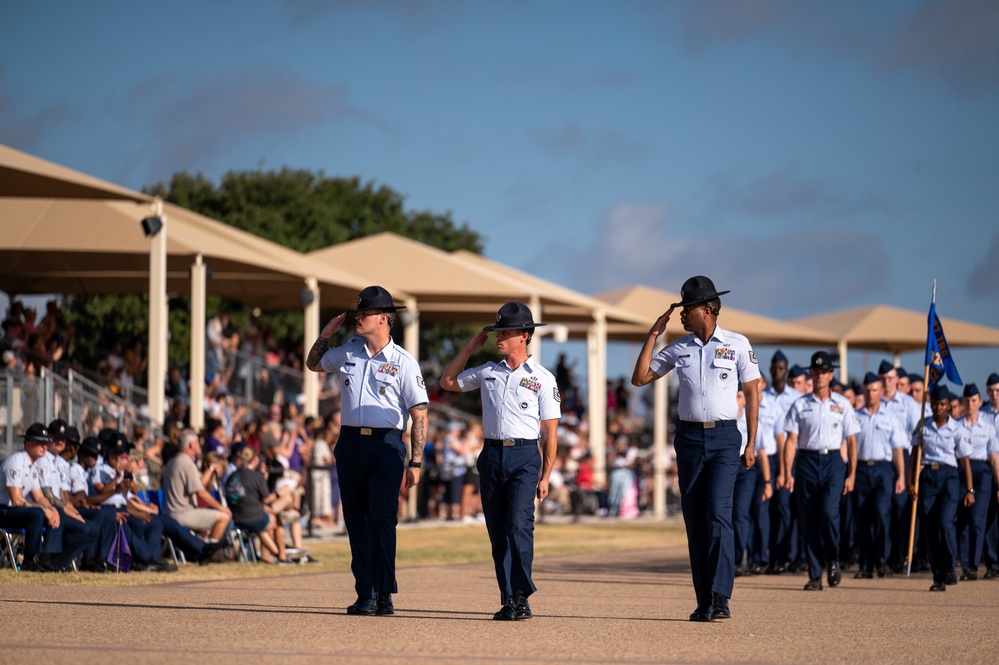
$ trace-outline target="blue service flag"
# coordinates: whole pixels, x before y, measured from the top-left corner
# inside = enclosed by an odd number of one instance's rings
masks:
[[[123,524],[120,524],[118,532],[109,551],[107,562],[117,570],[121,572],[129,572],[132,561],[132,556],[130,548],[128,544]]]
[[[939,381],[945,374],[950,381],[959,385],[963,385],[947,343],[942,326],[935,312],[935,303],[931,303],[928,319],[928,332],[925,364],[929,367],[929,383],[927,387],[927,392],[932,391]]]

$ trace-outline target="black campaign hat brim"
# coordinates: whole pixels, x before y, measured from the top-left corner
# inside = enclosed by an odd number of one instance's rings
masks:
[[[396,311],[408,308],[406,305],[391,305],[393,306],[370,307],[358,308],[354,308],[345,310],[344,314],[355,314],[361,311],[370,310],[387,310]]]
[[[495,332],[509,330],[518,330],[531,329],[547,325],[546,323],[524,322],[526,323],[515,325],[495,325],[485,326],[482,330],[489,332]]]
[[[724,290],[726,291],[717,292],[711,296],[694,299],[671,304],[671,308],[682,307],[703,303],[717,298],[731,292],[731,290]]]

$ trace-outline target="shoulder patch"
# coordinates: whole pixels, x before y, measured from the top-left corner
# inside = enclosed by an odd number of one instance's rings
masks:
[[[553,396],[556,402],[561,402],[560,392],[558,387],[554,385],[553,390]]]
[[[758,364],[758,361],[754,351],[750,349],[749,353],[749,357],[750,361],[754,364]]]
[[[420,388],[426,389],[425,388],[425,384],[424,379],[421,374],[420,376],[418,373],[417,378],[417,382]]]

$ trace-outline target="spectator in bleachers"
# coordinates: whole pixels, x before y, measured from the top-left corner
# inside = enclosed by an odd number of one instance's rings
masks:
[[[332,447],[337,440],[329,441],[331,428],[327,425],[320,428],[315,435],[312,455],[310,475],[312,490],[311,494],[312,504],[312,525],[323,527],[331,527],[335,525],[333,517],[332,488],[331,471],[333,467],[333,456]]]
[[[206,490],[196,464],[199,448],[197,434],[192,430],[186,430],[181,433],[177,454],[164,469],[162,481],[164,513],[182,525],[198,533],[206,533],[208,543],[217,543],[222,539],[231,519],[231,512]],[[198,500],[209,507],[198,508]]]

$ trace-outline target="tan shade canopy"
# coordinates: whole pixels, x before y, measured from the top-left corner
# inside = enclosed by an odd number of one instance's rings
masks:
[[[11,294],[42,293],[147,293],[149,288],[149,241],[138,222],[153,213],[150,204],[125,201],[25,198],[0,198],[0,223],[5,231],[0,236],[0,288]],[[167,225],[167,291],[173,293],[190,294],[190,269],[194,256],[201,253],[212,274],[207,284],[208,292],[266,308],[301,308],[300,295],[307,277],[317,277],[323,304],[331,308],[353,303],[365,283],[342,270],[314,263],[300,253],[171,204],[163,204]]]
[[[488,271],[455,258],[451,253],[391,232],[383,232],[310,252],[307,256],[319,263],[344,269],[373,284],[379,284],[391,292],[396,302],[400,301],[401,288],[416,298],[421,320],[425,322],[471,322],[489,320],[504,302],[529,298],[529,290],[511,280],[493,275]]]
[[[0,197],[34,197],[88,199],[111,199],[152,202],[151,197],[21,152],[7,146],[0,145]]]
[[[820,331],[824,331],[854,348],[888,351],[894,353],[925,349],[928,329],[928,312],[918,312],[885,305],[876,305],[845,310],[796,320],[797,325]],[[951,347],[982,347],[999,346],[999,329],[944,317],[939,317],[948,343]]]
[[[718,318],[721,327],[746,336],[753,345],[801,345],[824,346],[835,345],[838,338],[826,332],[749,313],[725,306],[724,301]],[[642,327],[609,326],[608,335],[616,339],[628,339],[632,341],[644,341],[652,324],[676,302],[680,300],[679,295],[642,285],[638,285],[597,294],[597,297],[639,317],[643,322]],[[677,307],[667,325],[666,337],[669,341],[688,334],[680,325],[680,311]]]
[[[488,270],[490,274],[522,284],[527,291],[539,298],[543,311],[541,318],[546,322],[570,325],[570,336],[578,337],[582,329],[572,328],[570,324],[587,324],[593,321],[595,312],[602,312],[607,322],[608,338],[617,339],[609,333],[618,325],[641,325],[642,319],[632,313],[617,307],[612,303],[579,293],[570,289],[465,250],[460,250],[451,254],[466,263]]]

